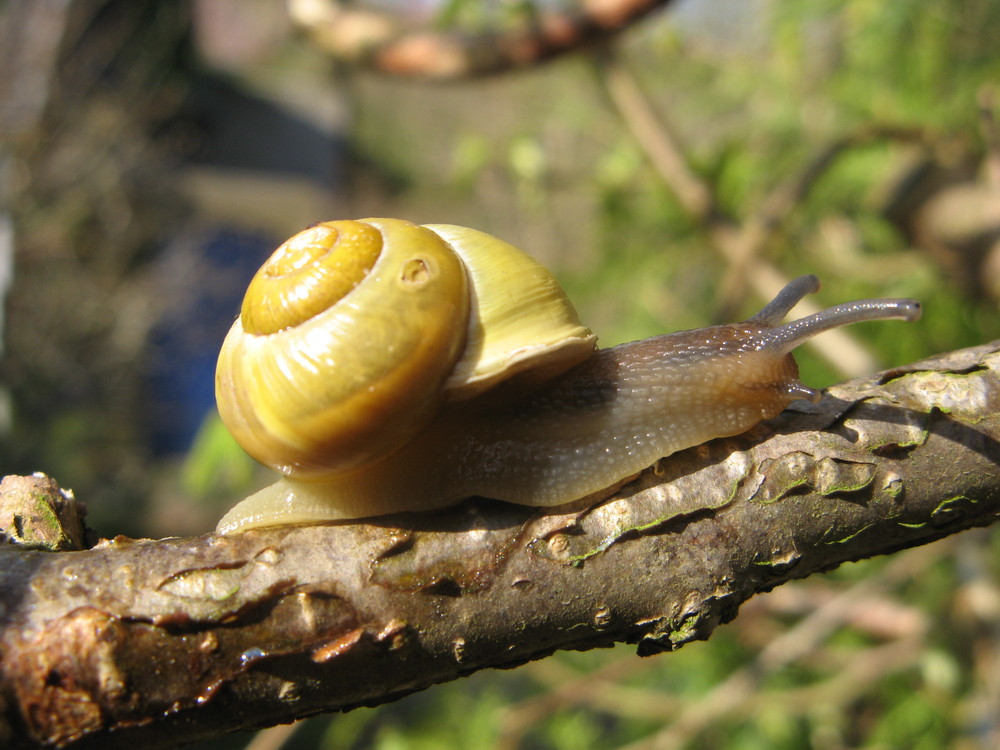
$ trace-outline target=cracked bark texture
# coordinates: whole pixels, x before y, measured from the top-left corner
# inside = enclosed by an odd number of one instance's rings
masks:
[[[474,499],[443,512],[388,517],[365,523],[263,529],[229,537],[147,540],[115,539],[79,552],[47,552],[9,546],[0,550],[0,743],[7,747],[162,747],[328,711],[375,704],[488,667],[510,667],[561,649],[582,649],[623,641],[637,644],[639,655],[650,655],[707,637],[753,594],[848,561],[918,545],[973,526],[991,524],[1000,512],[1000,347],[1000,341],[832,387],[818,405],[803,404],[739,437],[719,440],[673,455],[597,506],[538,510]]]

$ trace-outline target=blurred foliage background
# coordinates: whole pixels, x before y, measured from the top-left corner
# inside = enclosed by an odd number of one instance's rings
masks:
[[[281,240],[315,219],[376,215],[463,224],[490,231],[530,251],[557,274],[604,345],[750,314],[764,302],[760,291],[803,272],[821,276],[823,305],[866,296],[913,296],[927,306],[920,323],[855,326],[836,346],[800,351],[803,380],[817,388],[860,372],[990,340],[1000,328],[1000,5],[992,0],[875,3],[864,0],[689,0],[668,5],[610,44],[522,72],[438,85],[395,79],[336,63],[295,31],[281,0],[34,0],[2,7],[0,46],[0,287],[6,289],[0,410],[0,468],[5,474],[45,470],[86,501],[98,532],[161,535],[206,532],[227,505],[267,479],[230,442],[211,413],[212,364],[250,273]],[[383,707],[312,721],[259,736],[254,747],[379,748],[819,748],[994,748],[1000,746],[1000,596],[996,533],[984,529],[886,559],[858,563],[755,599],[709,642],[640,662],[629,647],[553,657],[509,673],[481,673]],[[480,30],[521,23],[526,3],[378,4],[427,27]],[[248,738],[234,737],[212,747],[243,747]]]

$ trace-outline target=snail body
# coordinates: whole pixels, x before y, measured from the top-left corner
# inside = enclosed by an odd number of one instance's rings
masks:
[[[813,276],[798,277],[758,314],[744,322],[663,335],[600,350],[559,287],[543,268],[508,244],[474,230],[448,225],[415,226],[398,220],[372,219],[316,225],[279,248],[251,284],[241,315],[224,344],[217,373],[217,397],[222,417],[244,449],[285,476],[237,505],[218,524],[220,534],[265,525],[341,520],[445,507],[474,494],[532,506],[556,506],[614,487],[664,456],[714,438],[740,434],[800,398],[816,399],[819,393],[801,384],[791,350],[820,331],[863,320],[919,317],[919,304],[911,300],[866,300],[839,305],[797,321],[780,323],[792,306],[819,286]],[[259,323],[253,294],[258,278],[282,283],[354,244],[354,231],[381,245],[374,261],[366,260],[329,306],[310,307],[292,324]],[[418,363],[353,365],[351,359],[400,352],[417,355]],[[266,346],[278,333],[299,338],[271,369]],[[335,346],[364,317],[376,321],[345,353]],[[405,300],[386,300],[365,285],[387,280]],[[319,374],[312,391],[300,390],[295,369],[301,364],[308,375]],[[459,246],[475,246],[454,266],[448,252]],[[332,317],[336,335],[318,331],[324,317]],[[435,249],[407,245],[415,236]],[[416,332],[396,331],[414,322]]]

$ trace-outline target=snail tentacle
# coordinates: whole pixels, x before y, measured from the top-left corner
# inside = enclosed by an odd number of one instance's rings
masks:
[[[919,319],[922,311],[920,303],[911,299],[869,299],[840,304],[800,319],[789,322],[769,330],[766,338],[768,345],[787,353],[808,339],[827,330],[859,322],[896,319],[912,322]]]
[[[779,324],[791,310],[797,304],[807,295],[819,291],[820,287],[819,279],[813,275],[803,275],[794,279],[781,289],[774,299],[772,300],[749,320],[767,326],[774,326]]]

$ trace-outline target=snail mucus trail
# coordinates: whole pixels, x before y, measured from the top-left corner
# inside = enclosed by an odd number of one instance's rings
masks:
[[[228,533],[260,526],[342,520],[440,508],[476,495],[532,506],[557,506],[613,487],[670,454],[715,438],[739,434],[776,415],[795,399],[818,399],[818,392],[800,383],[791,350],[815,334],[854,322],[888,319],[917,320],[921,305],[905,298],[852,301],[788,323],[781,322],[797,302],[820,287],[815,276],[797,277],[758,313],[744,322],[666,334],[605,349],[594,349],[594,338],[548,272],[514,247],[482,232],[452,225],[415,225],[393,218],[318,224],[287,241],[258,272],[220,355],[216,387],[220,413],[237,440],[252,456],[283,474],[277,482],[242,501],[221,519],[217,532]],[[299,303],[306,307],[276,322],[267,317]],[[257,298],[262,283],[281,287]],[[344,271],[349,281],[330,281]],[[284,352],[273,356],[279,338]]]

